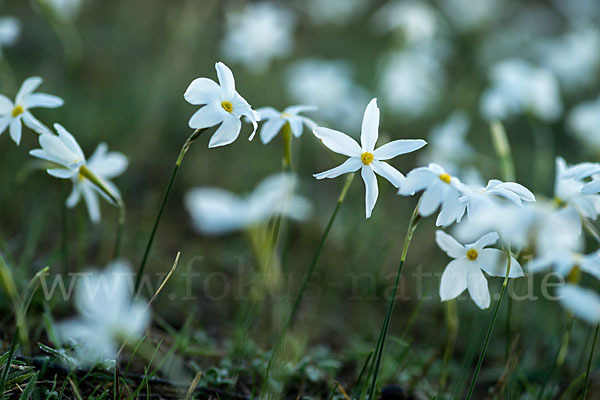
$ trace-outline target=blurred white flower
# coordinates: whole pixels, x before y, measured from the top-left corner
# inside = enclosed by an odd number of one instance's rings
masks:
[[[563,307],[574,314],[574,315],[592,325],[597,325],[600,321],[600,296],[598,296],[597,292],[587,289],[585,289],[573,284],[567,284],[558,288],[557,291],[561,303]]]
[[[268,68],[272,60],[284,58],[291,52],[293,45],[293,30],[295,26],[295,16],[288,10],[273,3],[267,2],[250,3],[241,10],[226,13],[227,30],[221,46],[224,54],[230,61],[243,63],[250,71],[261,72]]]
[[[555,271],[565,277],[569,275],[570,272],[576,268],[593,276],[600,280],[600,250],[587,255],[576,252],[572,252],[561,249],[548,249],[545,253],[541,254],[528,264],[528,270],[534,273],[545,271],[553,267]]]
[[[387,3],[376,12],[373,17],[373,24],[376,29],[383,33],[387,33],[398,30],[402,32],[404,40],[409,44],[433,38],[437,33],[439,21],[435,10],[425,2],[417,1],[394,1]]]
[[[14,142],[19,145],[22,134],[22,123],[34,131],[40,134],[51,134],[50,130],[31,114],[30,109],[38,107],[49,108],[55,108],[63,105],[63,100],[56,96],[43,93],[33,93],[42,82],[42,78],[38,77],[30,77],[24,81],[16,96],[14,104],[10,99],[5,96],[0,94],[0,134],[2,134],[8,126],[10,135]]]
[[[570,112],[567,119],[567,125],[570,132],[575,137],[583,144],[587,147],[589,147],[596,151],[600,150],[600,96],[595,100],[589,101],[581,103],[574,107]]]
[[[376,99],[372,99],[364,113],[361,134],[361,146],[351,137],[341,132],[326,128],[318,127],[313,130],[315,136],[321,140],[324,145],[334,152],[348,156],[350,158],[339,166],[321,173],[314,174],[315,179],[334,178],[346,173],[354,172],[361,169],[361,175],[365,185],[365,203],[366,219],[370,217],[378,197],[378,187],[375,173],[385,178],[396,187],[399,188],[405,178],[400,172],[384,161],[419,149],[427,143],[423,140],[395,140],[375,149],[379,134],[379,121],[380,115]]]
[[[554,193],[554,200],[557,205],[563,207],[571,207],[577,211],[582,217],[595,220],[600,211],[600,195],[587,193],[582,190],[587,184],[579,179],[572,177],[567,173],[569,168],[565,160],[561,157],[557,157],[556,162],[556,175]]]
[[[241,97],[235,89],[235,80],[232,72],[225,64],[219,62],[215,64],[219,83],[207,78],[198,78],[191,82],[184,95],[185,100],[191,104],[203,106],[189,119],[189,126],[193,129],[202,129],[221,124],[209,141],[209,148],[227,145],[236,140],[239,135],[241,127],[241,119],[244,115],[253,124],[253,132],[248,139],[252,140],[256,132],[257,122],[261,118],[251,107],[245,99]]]
[[[39,142],[41,149],[30,150],[30,155],[50,162],[56,165],[52,168],[46,169],[49,175],[62,179],[71,179],[74,187],[65,204],[70,208],[74,207],[80,200],[81,196],[83,196],[91,220],[95,223],[100,222],[100,210],[98,202],[98,194],[117,207],[120,200],[120,194],[117,188],[109,179],[119,175],[127,168],[127,157],[120,153],[112,152],[108,153],[107,144],[101,143],[88,161],[76,140],[61,124],[54,124],[58,136],[51,133],[40,135]]]
[[[0,17],[0,58],[2,55],[2,48],[8,46],[14,45],[18,39],[21,31],[21,26],[18,19],[14,17],[7,16],[5,17]]]
[[[459,199],[461,194],[460,191],[463,185],[458,178],[450,175],[439,165],[431,162],[428,167],[422,167],[416,168],[409,172],[402,184],[398,193],[404,196],[411,196],[420,191],[424,191],[420,201],[419,210],[419,214],[424,217],[432,215],[437,209],[442,207],[436,221],[436,226],[448,226],[456,221],[461,210],[461,205]]]
[[[329,0],[325,1],[321,0],[305,0],[300,3],[305,6],[311,20],[315,25],[343,25],[348,23],[354,17],[364,14],[366,8],[369,4],[369,0]]]
[[[486,234],[473,243],[465,245],[461,244],[451,236],[439,230],[436,233],[436,241],[439,247],[447,253],[454,260],[449,263],[443,273],[440,286],[440,296],[442,301],[453,299],[459,296],[467,288],[470,296],[479,308],[484,309],[488,308],[490,304],[490,298],[487,281],[482,270],[491,276],[502,277],[506,276],[508,261],[505,253],[497,249],[484,248],[495,244],[499,239],[498,234],[494,232]],[[521,266],[515,258],[511,256],[509,278],[523,277],[523,272]]]
[[[121,344],[126,340],[135,340],[139,339],[150,322],[150,312],[142,300],[132,300],[133,286],[131,269],[127,263],[122,261],[115,261],[109,265],[105,271],[90,271],[77,277],[75,296],[75,306],[80,315],[72,319],[59,323],[57,329],[62,342],[73,345],[79,362],[83,366],[90,366],[106,360],[114,360]]]
[[[289,124],[292,134],[296,137],[301,137],[304,125],[310,129],[317,127],[317,123],[308,118],[297,114],[302,112],[315,111],[318,107],[307,105],[296,105],[287,107],[282,113],[271,107],[265,107],[256,110],[259,114],[263,124],[259,134],[263,143],[269,143],[280,131],[285,124]]]
[[[530,112],[544,121],[553,121],[559,118],[562,112],[562,102],[558,82],[552,71],[534,66],[521,59],[505,59],[492,67],[490,74],[492,85],[483,92],[480,101],[480,110],[484,117],[489,120],[499,119],[503,120],[518,114]]]
[[[304,220],[309,216],[311,209],[310,203],[304,197],[294,194],[296,179],[290,174],[280,173],[267,178],[258,185],[251,194],[245,197],[240,197],[228,191],[217,188],[194,188],[186,195],[185,202],[187,208],[192,217],[193,226],[201,233],[216,235],[222,234],[264,223],[274,216],[283,215],[298,220]]]
[[[496,16],[503,0],[480,0],[476,1],[468,0],[444,0],[439,3],[442,10],[449,18],[458,31],[471,31],[479,28],[492,21]]]

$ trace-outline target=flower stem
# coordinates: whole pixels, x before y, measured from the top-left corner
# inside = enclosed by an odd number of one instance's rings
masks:
[[[147,261],[154,239],[162,215],[171,190],[177,173],[185,155],[189,149],[190,145],[207,129],[197,129],[188,137],[181,149],[177,159],[171,176],[164,194],[162,202],[151,232],[148,242],[145,249],[141,264],[136,277],[134,292],[137,294],[141,282],[141,278],[143,274]]]
[[[287,170],[291,170],[292,160],[292,133],[290,123],[286,122],[283,126],[281,131],[283,143],[283,150],[284,154],[283,161],[283,169],[287,171]]]
[[[373,373],[369,393],[369,399],[373,400],[375,392],[376,384],[386,338],[390,322],[394,307],[396,294],[409,246],[416,228],[420,219],[418,212],[419,203],[417,205],[412,214],[407,230],[400,261],[398,268],[392,293],[389,301],[387,310],[382,328],[380,332],[379,338],[376,349],[375,357],[373,363]]]
[[[585,379],[584,389],[583,393],[582,400],[585,400],[587,395],[588,387],[592,364],[595,348],[597,342],[600,326],[600,324],[598,324],[595,329],[593,343],[592,341],[592,346],[590,350],[590,354],[587,366],[586,374]]]
[[[67,273],[69,269],[68,264],[69,257],[68,256],[69,253],[68,248],[68,218],[66,206],[65,202],[67,197],[66,186],[66,182],[62,181],[60,186],[61,192],[60,200],[61,234],[61,251],[62,265],[63,273]]]
[[[116,236],[115,241],[113,255],[114,255],[113,259],[118,259],[120,256],[120,252],[122,240],[122,236],[126,217],[126,208],[124,203],[120,201]]]
[[[509,277],[511,266],[511,258],[510,247],[507,252],[507,260],[508,258],[507,270],[500,293],[500,297],[494,309],[493,315],[488,329],[475,371],[472,379],[470,385],[466,400],[470,400],[472,396],[476,382],[484,360],[487,349],[498,313],[501,304],[509,281]]]

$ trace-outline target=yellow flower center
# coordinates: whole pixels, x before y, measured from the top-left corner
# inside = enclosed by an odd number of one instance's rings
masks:
[[[292,116],[290,113],[282,112],[281,115],[282,118],[288,118]]]
[[[12,117],[14,118],[18,116],[24,112],[24,110],[23,106],[19,105],[16,105],[12,111]]]
[[[373,153],[365,152],[361,154],[361,158],[362,162],[366,165],[369,165],[374,159]]]
[[[471,261],[474,261],[478,256],[478,252],[473,248],[472,248],[468,250],[466,254],[467,258]]]
[[[558,208],[563,208],[567,206],[567,203],[562,199],[558,197],[555,197],[553,201],[554,201],[554,205]]]
[[[449,174],[445,173],[439,175],[439,179],[448,184],[451,182],[451,176]]]
[[[231,102],[227,101],[223,101],[221,104],[222,108],[226,111],[230,113],[233,111],[233,106]]]

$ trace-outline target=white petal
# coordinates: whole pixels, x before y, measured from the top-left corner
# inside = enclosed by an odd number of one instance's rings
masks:
[[[595,194],[600,193],[600,179],[595,179],[590,182],[585,184],[581,189],[582,193],[587,194]]]
[[[189,127],[193,129],[201,129],[214,126],[222,122],[229,114],[217,103],[210,103],[201,108],[193,114],[189,121]]]
[[[197,78],[191,82],[184,94],[184,99],[189,103],[195,105],[202,105],[221,101],[221,89],[219,85],[211,79],[205,78]]]
[[[22,115],[22,120],[25,125],[31,129],[39,134],[52,134],[51,130],[43,124],[28,111],[25,111]]]
[[[233,74],[231,70],[222,62],[218,62],[215,66],[217,73],[219,83],[224,92],[225,96],[230,99],[234,97],[235,91],[235,82]]]
[[[9,98],[5,96],[0,94],[0,115],[9,115],[11,114],[14,107],[13,103]]]
[[[443,200],[443,196],[446,189],[443,182],[439,181],[440,182],[434,182],[427,187],[422,196],[419,207],[419,213],[424,217],[428,217],[436,211],[440,204]]]
[[[42,93],[35,93],[30,95],[25,98],[22,105],[27,109],[30,108],[42,107],[49,108],[56,108],[62,106],[64,103],[63,99],[53,95]]]
[[[373,98],[368,104],[364,113],[361,132],[361,141],[362,149],[366,152],[373,152],[376,143],[378,138],[378,133],[380,114],[379,108],[377,106],[377,99]]]
[[[198,231],[211,234],[220,234],[232,231],[238,229],[245,224],[245,219],[244,215],[246,208],[245,204],[236,196],[231,193],[221,189],[211,188],[198,188],[192,190],[186,195],[185,200],[186,207],[190,213],[195,227]]]
[[[21,104],[24,98],[33,92],[42,82],[42,78],[38,77],[30,77],[25,80],[21,86],[16,96],[16,104]]]
[[[97,194],[91,186],[91,184],[84,183],[82,186],[82,193],[89,213],[90,219],[93,223],[99,223],[101,215],[100,214],[100,208]]]
[[[259,114],[261,118],[261,121],[263,121],[276,118],[282,118],[280,112],[274,108],[272,107],[263,107],[256,110]]]
[[[288,118],[288,122],[289,122],[292,133],[295,137],[299,137],[302,135],[303,129],[303,120],[297,117],[291,117],[293,118]]]
[[[405,179],[404,175],[387,163],[382,161],[373,160],[370,165],[374,172],[385,178],[397,188],[400,188],[401,184]]]
[[[419,149],[426,145],[428,143],[426,141],[418,139],[419,140],[396,140],[388,143],[376,149],[373,153],[376,159],[381,160],[385,160],[393,158],[399,155],[409,153]]]
[[[283,126],[286,122],[284,119],[278,118],[268,119],[265,123],[263,123],[259,134],[262,142],[265,144],[269,143],[280,131]]]
[[[22,134],[22,126],[21,119],[19,118],[15,118],[10,122],[9,129],[10,136],[14,142],[19,146],[20,142]]]
[[[446,227],[457,221],[459,217],[461,210],[461,204],[459,198],[459,194],[454,190],[447,188],[446,190],[446,194],[441,206],[441,210],[436,220],[436,226],[441,226]]]
[[[6,130],[10,123],[12,119],[12,117],[10,116],[6,116],[4,117],[0,117],[0,134],[1,134]]]
[[[316,179],[334,178],[346,173],[354,172],[361,168],[363,165],[362,161],[358,158],[350,158],[342,164],[332,169],[313,175]]]
[[[476,264],[471,262],[467,272],[467,285],[470,296],[479,308],[484,309],[488,308],[490,305],[490,297],[487,280],[482,272]]]
[[[77,155],[80,159],[85,160],[84,154],[81,148],[76,140],[70,132],[65,129],[62,125],[55,122],[54,127],[57,132],[60,139],[71,151]]]
[[[478,256],[476,260],[474,260],[482,270],[492,276],[505,277],[508,264],[506,253],[497,249],[483,249],[478,251]],[[524,276],[521,266],[515,258],[511,256],[511,262],[509,276],[511,278],[516,278]]]
[[[373,209],[376,203],[378,196],[378,188],[377,179],[373,170],[369,166],[363,165],[361,172],[361,175],[365,184],[365,203],[366,219],[370,218]]]
[[[68,208],[72,208],[76,206],[79,202],[81,198],[81,189],[79,184],[74,183],[72,191],[68,197],[66,201],[66,205]]]
[[[455,238],[441,230],[436,230],[436,242],[441,249],[449,256],[452,258],[457,258],[465,256],[466,252],[466,248],[455,239]]]
[[[564,285],[566,286],[559,287],[557,293],[563,306],[579,318],[593,325],[600,323],[600,298],[597,293],[591,290],[582,288],[576,285],[570,284]]]
[[[485,247],[490,246],[496,243],[499,239],[499,235],[495,232],[491,232],[484,235],[480,238],[474,243],[471,245],[478,251],[479,251]]]
[[[240,119],[230,114],[225,117],[221,125],[210,139],[208,148],[212,148],[227,145],[235,141],[239,135],[241,127],[241,123]]]
[[[408,174],[405,179],[402,183],[399,193],[403,195],[414,195],[415,193],[424,189],[429,185],[436,176],[426,167],[422,167],[411,170]]]
[[[585,256],[580,260],[579,265],[581,270],[593,276],[598,279],[600,279],[600,251]]]
[[[296,115],[303,112],[307,112],[314,111],[318,110],[318,107],[313,105],[295,105],[287,107],[284,111],[284,113],[293,114],[291,115]]]
[[[97,175],[103,178],[113,178],[122,174],[126,169],[128,165],[128,159],[124,154],[117,152],[109,152],[106,143],[100,143],[88,161],[88,167]]]
[[[72,170],[64,168],[55,168],[51,169],[47,169],[47,173],[57,178],[64,179],[68,179],[72,178],[75,174]]]
[[[467,276],[468,260],[465,258],[460,258],[450,262],[442,274],[439,293],[442,301],[450,300],[455,298],[461,294],[467,287]]]
[[[312,130],[316,137],[321,140],[324,145],[334,152],[351,157],[359,157],[362,153],[361,148],[356,141],[349,136],[341,132],[327,128],[318,127]]]

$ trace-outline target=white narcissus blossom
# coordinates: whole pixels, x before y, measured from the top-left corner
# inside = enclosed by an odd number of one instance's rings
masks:
[[[595,220],[600,212],[600,195],[594,193],[595,184],[587,187],[586,183],[579,179],[585,177],[585,170],[575,169],[569,167],[563,158],[557,156],[556,163],[556,175],[554,193],[554,200],[557,205],[563,207],[571,207],[576,210],[584,218]],[[587,163],[579,167],[582,168],[588,168],[589,164]]]
[[[123,154],[114,152],[108,153],[106,144],[100,144],[88,162],[76,139],[60,124],[54,124],[57,135],[51,133],[40,135],[39,142],[41,149],[30,150],[30,155],[48,161],[53,164],[52,168],[46,169],[49,175],[62,179],[71,179],[73,183],[73,190],[66,202],[67,206],[71,208],[75,206],[83,195],[91,221],[97,223],[100,219],[100,211],[97,197],[98,193],[113,205],[119,205],[121,201],[119,191],[109,179],[119,175],[127,168],[127,159]]]
[[[505,253],[497,249],[490,249],[485,247],[495,244],[499,238],[497,233],[493,232],[483,236],[474,243],[465,245],[458,242],[451,236],[439,230],[436,233],[436,241],[440,248],[446,252],[454,260],[449,263],[442,275],[440,287],[440,296],[442,301],[453,299],[459,296],[467,288],[470,296],[479,308],[484,309],[488,308],[490,304],[490,298],[487,281],[482,271],[484,271],[491,276],[502,277],[506,276],[508,261]],[[511,256],[509,278],[523,277],[523,270],[515,258]]]
[[[301,137],[304,124],[311,130],[318,126],[315,122],[308,118],[298,114],[302,112],[311,111],[315,111],[318,107],[307,105],[296,105],[287,107],[282,113],[271,107],[266,107],[255,110],[258,112],[263,123],[259,133],[260,138],[264,144],[269,143],[281,130],[285,124],[289,124],[292,134],[296,137]]]
[[[385,162],[399,155],[409,153],[419,149],[427,143],[423,140],[396,140],[375,149],[379,134],[379,110],[376,99],[372,99],[364,113],[361,132],[361,146],[351,137],[341,132],[326,128],[318,127],[313,130],[315,135],[326,147],[335,152],[350,157],[343,164],[327,171],[313,175],[317,179],[332,178],[361,169],[361,175],[365,184],[365,203],[366,219],[370,217],[378,197],[378,188],[376,174],[382,176],[399,189],[405,178],[398,170]]]
[[[461,210],[461,204],[459,200],[461,194],[459,190],[461,189],[463,185],[458,178],[450,175],[438,164],[432,163],[427,167],[422,167],[414,169],[407,175],[400,188],[399,193],[404,196],[412,196],[417,192],[423,190],[424,192],[421,198],[419,206],[419,214],[424,217],[431,216],[441,205],[441,210],[436,221],[436,225],[445,227],[450,225],[456,221]]]
[[[252,140],[257,128],[257,122],[261,118],[251,107],[244,98],[239,95],[235,89],[235,80],[232,72],[224,63],[218,62],[215,66],[217,72],[219,83],[207,78],[198,78],[191,82],[184,95],[185,100],[191,104],[203,106],[189,119],[189,126],[193,129],[203,129],[221,124],[209,141],[209,148],[227,145],[236,140],[241,130],[241,118],[246,116],[253,126],[253,131],[248,140]]]
[[[55,108],[63,105],[63,100],[56,96],[43,93],[33,93],[42,82],[42,78],[38,77],[31,77],[24,81],[16,96],[14,103],[5,96],[0,94],[0,134],[2,134],[8,126],[10,135],[14,142],[18,145],[20,142],[22,134],[22,123],[39,134],[48,134],[52,132],[48,128],[37,119],[33,115],[29,110],[33,108],[41,107],[46,108]]]
[[[534,273],[545,271],[553,267],[555,271],[565,277],[576,268],[593,276],[600,280],[600,250],[587,255],[562,249],[548,249],[528,264],[528,270]]]
[[[132,300],[133,284],[130,266],[125,261],[114,261],[103,271],[90,271],[77,277],[75,296],[75,306],[79,313],[78,317],[59,323],[57,328],[61,342],[73,344],[79,363],[83,366],[90,366],[106,360],[114,360],[121,345],[124,341],[135,340],[139,339],[150,322],[150,313],[145,302],[138,300]]]
[[[310,203],[304,197],[294,194],[295,178],[289,174],[281,173],[270,177],[261,182],[249,196],[241,197],[228,191],[217,188],[195,188],[188,193],[185,199],[186,206],[192,217],[192,221],[196,229],[202,233],[216,235],[228,233],[237,230],[265,223],[275,215],[284,215],[293,219],[302,220],[306,219],[310,213],[311,209]]]
[[[574,315],[592,325],[597,325],[600,321],[600,296],[598,296],[597,292],[587,289],[585,289],[573,284],[567,284],[557,289],[557,293],[564,308],[573,313]]]

